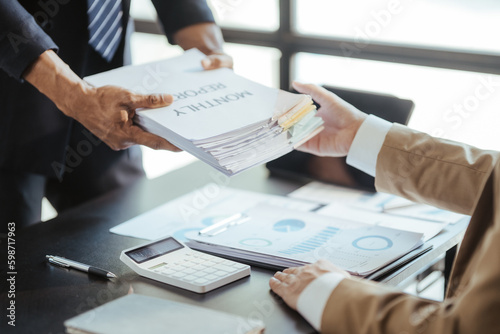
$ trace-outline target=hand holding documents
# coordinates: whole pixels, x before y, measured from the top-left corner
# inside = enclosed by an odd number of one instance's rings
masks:
[[[115,85],[143,93],[168,93],[174,95],[174,102],[168,107],[139,111],[134,121],[148,131],[164,138],[178,147],[192,154],[227,175],[232,175],[256,165],[270,161],[289,152],[323,130],[321,118],[315,117],[316,109],[309,96],[290,93],[258,84],[235,74],[232,70],[226,69],[203,71],[200,62],[205,56],[199,51],[194,49],[186,52],[183,56],[144,65],[124,67],[88,77],[84,79],[95,86]]]

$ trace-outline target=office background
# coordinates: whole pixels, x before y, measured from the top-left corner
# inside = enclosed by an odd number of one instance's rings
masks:
[[[416,105],[409,126],[436,136],[462,141],[482,148],[500,150],[500,136],[496,135],[500,117],[500,43],[497,35],[500,30],[500,2],[493,0],[423,0],[419,1],[397,0],[208,0],[227,41],[226,50],[235,59],[235,72],[265,85],[287,89],[292,80],[316,83],[389,94],[414,101]],[[155,10],[149,0],[133,0],[131,11],[136,30],[131,39],[132,63],[138,64],[182,54],[179,47],[169,45],[156,21]],[[148,178],[154,178],[192,162],[196,159],[186,153],[158,152],[143,147],[144,165]],[[43,221],[54,217],[55,212],[45,200],[42,213]],[[442,284],[428,292],[428,297],[442,296]]]
[[[482,148],[500,149],[500,138],[493,138],[500,116],[500,45],[497,34],[500,29],[500,2],[492,0],[438,0],[355,0],[351,1],[327,0],[209,0],[219,24],[223,27],[227,52],[235,58],[235,72],[264,84],[287,89],[291,80],[296,80],[392,94],[415,101],[416,107],[409,125],[413,128],[438,136],[463,141]],[[149,0],[133,0],[132,13],[136,23],[136,32],[132,38],[133,63],[142,63],[181,53],[177,47],[169,46],[156,21],[155,11]],[[149,177],[154,177],[193,160],[186,154],[174,155],[170,153],[145,151],[145,166]]]

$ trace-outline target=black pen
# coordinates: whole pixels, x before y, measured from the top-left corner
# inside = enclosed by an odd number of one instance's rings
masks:
[[[46,255],[47,260],[52,264],[68,268],[73,268],[85,272],[99,276],[105,278],[116,278],[116,275],[108,271],[88,265],[71,260],[64,258],[58,256]]]

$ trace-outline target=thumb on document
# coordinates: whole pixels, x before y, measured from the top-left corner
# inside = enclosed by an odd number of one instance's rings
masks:
[[[147,95],[139,94],[135,94],[131,97],[132,99],[130,106],[135,109],[138,108],[157,108],[164,107],[170,105],[173,101],[173,96],[168,94],[151,94]]]

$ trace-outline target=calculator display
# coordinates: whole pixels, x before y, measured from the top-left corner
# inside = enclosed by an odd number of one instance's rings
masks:
[[[155,258],[179,249],[185,247],[172,238],[168,238],[130,251],[124,253],[137,263],[141,263]]]

